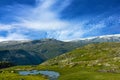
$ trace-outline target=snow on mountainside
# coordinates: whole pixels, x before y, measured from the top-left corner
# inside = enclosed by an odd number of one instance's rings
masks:
[[[85,41],[96,42],[120,42],[120,34],[117,34],[113,35],[106,35],[93,37],[87,38],[83,38],[76,40],[71,41],[73,42]]]
[[[29,42],[32,40],[12,40],[14,41],[10,40],[12,41],[4,41],[0,42],[0,46],[13,45],[19,44]]]

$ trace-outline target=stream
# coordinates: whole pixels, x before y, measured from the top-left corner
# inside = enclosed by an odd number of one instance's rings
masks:
[[[34,75],[41,74],[47,76],[48,76],[49,80],[57,80],[60,75],[58,72],[52,71],[46,71],[48,70],[44,71],[33,70],[31,71],[19,71],[19,74],[22,75],[26,76],[29,75]]]

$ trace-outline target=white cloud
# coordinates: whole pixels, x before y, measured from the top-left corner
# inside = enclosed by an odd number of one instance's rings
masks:
[[[24,27],[33,29],[42,30],[54,30],[63,28],[67,26],[68,26],[68,22],[63,20],[59,19],[59,13],[56,12],[51,9],[53,6],[57,1],[55,0],[45,0],[40,3],[42,4],[37,4],[37,7],[29,9],[28,8],[28,12],[27,10],[25,14],[24,12],[25,15],[18,17],[19,21],[18,25],[20,26],[24,26]],[[68,0],[64,0],[66,1]]]
[[[59,5],[58,9],[56,11],[60,12],[67,8],[72,2],[72,0],[66,0],[62,1],[61,5]]]
[[[11,25],[8,25],[0,24],[0,31],[5,30],[10,30],[11,29]]]
[[[1,41],[5,41],[18,40],[28,40],[26,36],[21,34],[11,33],[13,34],[10,34],[6,37],[0,37],[0,43]]]

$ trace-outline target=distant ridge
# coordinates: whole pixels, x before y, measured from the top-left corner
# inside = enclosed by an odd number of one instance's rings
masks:
[[[106,40],[105,43],[108,39],[108,41],[114,41],[112,42],[116,41],[120,41],[120,34],[115,34],[111,35],[108,35],[98,36],[85,38],[81,38],[76,40],[70,40],[74,42],[75,41],[88,40],[88,41],[96,39],[102,39]],[[99,43],[99,40],[98,41]],[[104,42],[104,41],[103,40],[103,42]]]

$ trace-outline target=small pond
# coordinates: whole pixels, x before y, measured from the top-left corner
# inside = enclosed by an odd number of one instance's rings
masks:
[[[47,76],[48,76],[49,80],[57,80],[60,75],[58,72],[52,71],[46,71],[48,70],[44,71],[33,70],[31,71],[19,71],[19,74],[22,75],[26,76],[29,75],[34,75],[41,74]]]

